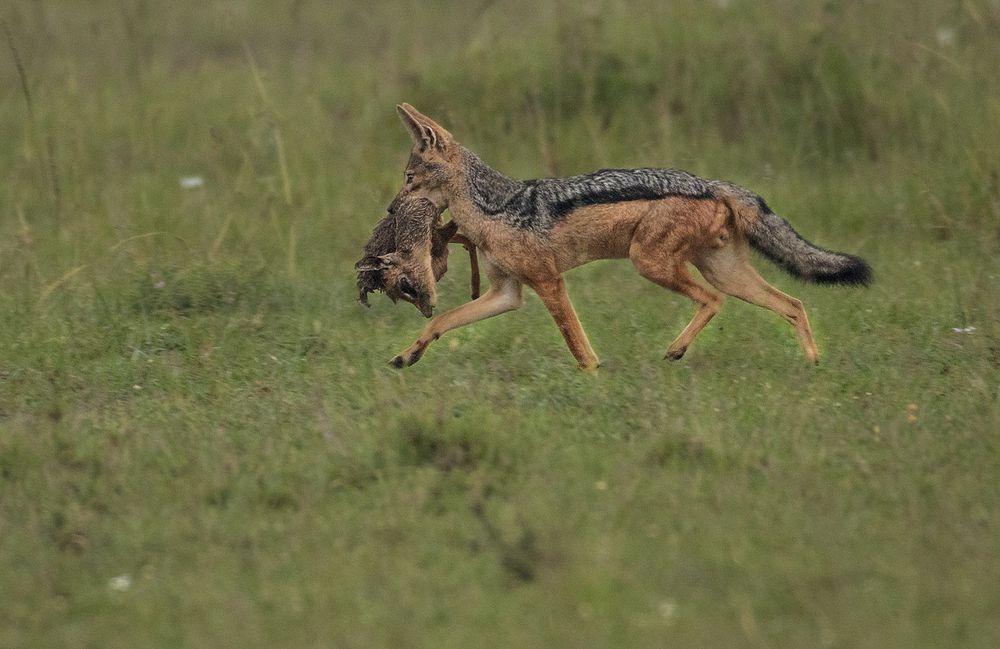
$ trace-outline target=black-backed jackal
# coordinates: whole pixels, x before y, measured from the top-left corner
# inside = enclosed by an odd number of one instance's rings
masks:
[[[817,362],[818,353],[802,302],[767,284],[749,263],[750,245],[796,277],[817,283],[867,285],[872,271],[861,258],[820,248],[803,239],[756,194],[729,182],[706,180],[676,169],[603,170],[580,176],[520,181],[502,175],[460,144],[441,126],[406,103],[396,108],[414,141],[403,184],[394,204],[408,197],[426,197],[440,209],[448,208],[462,235],[478,248],[491,286],[481,297],[433,318],[411,346],[390,361],[398,368],[416,363],[429,345],[447,331],[521,307],[523,284],[539,294],[581,368],[594,369],[599,363],[570,302],[561,273],[596,259],[629,258],[643,277],[692,299],[698,305],[694,317],[667,349],[665,358],[680,359],[696,336],[720,309],[727,294],[776,312],[793,326],[807,359]],[[697,281],[687,268],[692,263],[715,290]]]

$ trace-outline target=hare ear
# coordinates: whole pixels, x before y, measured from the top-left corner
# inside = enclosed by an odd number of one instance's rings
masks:
[[[366,257],[354,265],[357,272],[366,272],[383,271],[393,265],[398,264],[398,256],[394,253],[391,253],[383,255],[370,257]]]
[[[412,106],[406,103],[397,105],[397,111],[401,119],[408,130],[415,145],[422,152],[431,147],[443,151],[452,140],[450,133],[431,119],[423,115]]]
[[[395,252],[392,253],[384,254],[377,257],[380,265],[380,269],[384,270],[399,264],[399,254]]]

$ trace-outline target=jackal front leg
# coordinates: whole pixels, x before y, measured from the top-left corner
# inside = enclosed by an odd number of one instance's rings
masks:
[[[494,279],[488,291],[480,297],[436,317],[427,325],[413,344],[390,361],[391,366],[398,368],[411,366],[419,360],[428,346],[446,332],[456,328],[519,308],[522,304],[521,283],[509,276],[499,280]]]
[[[586,336],[568,296],[563,278],[557,275],[554,279],[538,282],[531,285],[542,300],[555,321],[571,352],[581,368],[587,370],[596,370],[600,363]]]

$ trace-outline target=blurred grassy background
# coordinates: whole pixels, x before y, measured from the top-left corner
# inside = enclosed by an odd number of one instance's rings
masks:
[[[1000,246],[1000,6],[993,0],[950,2],[474,2],[462,3],[186,2],[13,0],[2,7],[0,194],[0,647],[259,646],[661,646],[994,647],[1000,640],[1000,346],[997,254]],[[593,264],[568,274],[571,295],[604,366],[597,380],[579,374],[544,309],[532,295],[522,311],[449,334],[413,369],[395,373],[384,364],[425,324],[414,309],[378,298],[370,311],[356,304],[352,262],[400,183],[409,144],[392,106],[411,101],[502,171],[520,177],[572,174],[601,167],[674,166],[751,186],[812,241],[865,256],[876,268],[876,285],[865,291],[797,284],[761,261],[764,275],[805,302],[825,358],[820,368],[806,367],[789,328],[766,312],[731,302],[677,365],[661,362],[662,350],[690,317],[691,305],[639,278],[626,262]],[[468,266],[456,249],[438,308],[465,301]]]

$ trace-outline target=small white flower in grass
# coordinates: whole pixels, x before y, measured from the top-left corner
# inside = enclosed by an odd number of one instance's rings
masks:
[[[966,327],[953,327],[952,330],[955,333],[966,334],[970,334],[976,332],[976,327],[972,326],[968,326]]]
[[[954,29],[949,27],[941,27],[936,32],[936,39],[938,44],[943,47],[948,47],[954,45],[956,36]]]
[[[192,189],[199,188],[204,186],[204,180],[202,176],[193,175],[191,176],[184,176],[180,177],[179,182],[182,188],[187,189]]]
[[[120,592],[128,591],[132,582],[131,577],[127,574],[123,574],[109,579],[108,585],[110,589]]]
[[[142,385],[136,384],[135,384],[132,386],[134,391],[140,391],[143,389]]]
[[[673,622],[676,616],[677,608],[677,602],[673,599],[666,599],[661,601],[658,607],[658,611],[662,619],[669,624]]]

